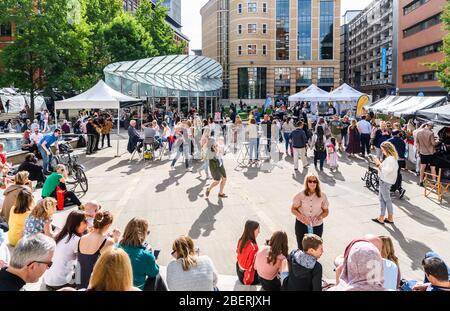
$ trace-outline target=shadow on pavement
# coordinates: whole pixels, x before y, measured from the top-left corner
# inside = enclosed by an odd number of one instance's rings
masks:
[[[398,207],[404,212],[412,219],[428,227],[432,227],[438,229],[442,231],[448,231],[445,224],[437,217],[428,211],[424,210],[417,206],[412,204],[408,201],[404,200],[394,200],[394,204]]]
[[[422,269],[421,262],[427,252],[432,250],[427,245],[421,242],[412,239],[406,238],[403,234],[395,225],[389,226],[386,225],[385,228],[391,235],[399,244],[402,249],[408,257],[412,261],[411,265],[411,269],[414,270]]]
[[[197,185],[193,187],[187,189],[186,192],[188,195],[189,200],[192,202],[196,201],[199,197],[200,193],[202,192],[206,185],[207,180],[205,179],[201,180],[200,178],[196,178],[200,180],[200,183]]]
[[[197,239],[201,236],[205,237],[209,236],[214,229],[214,224],[216,220],[215,216],[223,209],[223,202],[221,198],[218,199],[218,204],[213,204],[209,199],[205,199],[209,206],[204,210],[202,212],[192,225],[189,231],[188,235],[193,239]],[[203,229],[203,234],[202,232]]]
[[[167,188],[173,184],[179,185],[179,181],[186,173],[186,171],[183,164],[182,168],[177,168],[179,169],[169,171],[169,178],[165,179],[159,184],[155,186],[156,192],[162,192],[166,190]]]

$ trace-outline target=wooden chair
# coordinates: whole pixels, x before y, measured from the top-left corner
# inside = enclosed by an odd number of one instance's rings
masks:
[[[450,180],[443,180],[442,177],[442,169],[438,169],[438,171],[437,175],[431,173],[425,172],[424,180],[423,185],[424,183],[424,193],[425,197],[427,197],[432,193],[436,193],[438,197],[439,202],[441,205],[443,197],[447,193],[449,193],[450,184]]]

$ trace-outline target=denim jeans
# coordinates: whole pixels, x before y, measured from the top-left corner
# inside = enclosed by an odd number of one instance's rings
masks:
[[[320,169],[323,169],[324,163],[326,156],[326,152],[322,152],[314,151],[314,165],[317,166],[317,163],[319,160],[320,164]]]
[[[44,149],[41,145],[38,145],[38,149],[42,157],[43,162],[43,166],[44,172],[49,172],[49,157]]]
[[[292,146],[291,145],[289,141],[289,137],[291,133],[288,132],[284,132],[283,134],[285,142],[285,147],[286,151],[288,151],[288,147]]]
[[[258,158],[258,142],[257,138],[250,138],[249,141],[249,156],[250,160],[257,160]]]
[[[381,148],[375,147],[376,153],[377,158],[381,161],[383,158],[383,154],[381,150]]]
[[[384,216],[387,208],[389,215],[393,215],[393,208],[392,201],[390,195],[390,190],[392,185],[383,181],[380,178],[379,187],[379,192],[380,212],[380,216]]]

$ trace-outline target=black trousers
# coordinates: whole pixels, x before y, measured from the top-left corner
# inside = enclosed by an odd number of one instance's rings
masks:
[[[323,169],[324,163],[326,156],[326,152],[324,151],[322,152],[314,151],[314,165],[317,166],[317,163],[319,160],[320,164],[320,169]]]
[[[391,190],[392,192],[397,191],[403,190],[402,189],[402,179],[401,168],[405,168],[406,164],[405,160],[398,160],[399,167],[397,175],[397,177],[396,181],[394,185],[392,185]]]
[[[95,151],[99,150],[100,134],[96,134],[95,137],[94,151]]]
[[[111,147],[110,138],[110,133],[106,133],[108,134],[102,134],[102,135],[101,139],[102,143],[101,145],[103,149],[104,146],[104,141],[106,136],[107,139],[108,147]]]
[[[95,148],[96,142],[96,140],[95,135],[90,134],[86,135],[88,136],[87,147],[86,145],[87,151],[86,149],[87,154],[89,154],[93,153]]]
[[[360,135],[361,139],[361,149],[362,149],[361,153],[364,155],[366,154],[364,153],[370,154],[370,134],[362,134]]]
[[[144,291],[168,291],[167,287],[164,281],[161,277],[159,273],[156,277],[152,278],[147,278],[146,283],[145,281]]]
[[[259,280],[261,284],[264,291],[280,291],[281,289],[281,282],[279,278],[277,277],[276,277],[272,280],[267,280],[260,277],[259,276]]]
[[[65,202],[64,206],[77,205],[78,207],[81,205],[81,201],[78,198],[74,192],[70,191],[66,191],[65,196]],[[57,199],[57,196],[56,189],[54,190],[50,196],[56,199]],[[60,183],[59,186],[62,190],[67,190],[66,185],[62,183]]]
[[[308,234],[308,226],[305,225],[296,219],[295,228],[296,240],[297,238],[298,249],[303,250],[302,241],[305,234]],[[323,223],[322,225],[313,227],[313,233],[319,236],[320,237],[322,237],[323,231]]]
[[[244,284],[244,271],[241,270],[238,263],[236,261],[236,270],[238,278],[242,285],[243,284]],[[258,285],[260,284],[259,277],[256,271],[255,270],[255,274],[253,283],[250,285]]]

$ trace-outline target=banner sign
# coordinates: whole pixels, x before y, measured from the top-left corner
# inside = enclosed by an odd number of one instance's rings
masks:
[[[382,58],[381,61],[381,71],[382,73],[386,73],[387,69],[387,50],[386,48],[382,48],[381,53]]]

